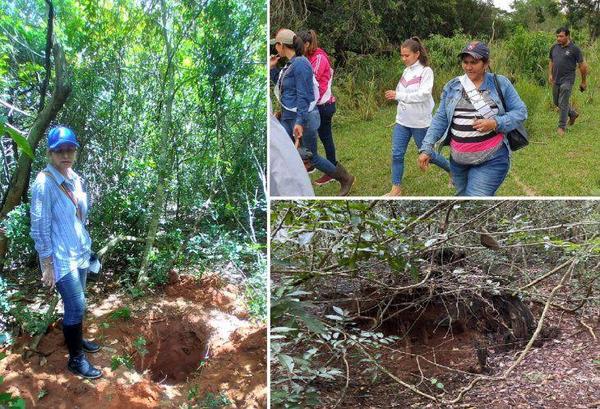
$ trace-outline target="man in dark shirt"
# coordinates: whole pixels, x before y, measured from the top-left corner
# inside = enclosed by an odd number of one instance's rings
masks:
[[[584,61],[582,51],[570,40],[570,33],[569,29],[565,27],[561,27],[556,32],[557,43],[552,46],[549,55],[550,60],[549,65],[549,81],[553,86],[553,102],[560,110],[559,122],[557,131],[560,136],[564,135],[567,122],[567,115],[569,118],[569,125],[573,125],[576,119],[579,115],[569,104],[569,100],[576,77],[576,67],[578,66],[581,73],[581,83],[579,88],[582,93],[587,88],[587,84],[586,80],[588,68]]]

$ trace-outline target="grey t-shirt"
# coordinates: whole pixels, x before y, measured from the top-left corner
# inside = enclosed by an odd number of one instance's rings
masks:
[[[555,84],[559,85],[565,83],[574,84],[576,76],[576,70],[577,64],[583,63],[583,55],[580,49],[571,40],[567,46],[563,47],[559,44],[555,43],[550,50],[549,57],[553,64],[553,75]]]

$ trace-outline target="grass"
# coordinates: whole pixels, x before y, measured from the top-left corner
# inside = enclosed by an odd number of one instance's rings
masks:
[[[498,192],[498,196],[600,196],[600,83],[596,69],[600,64],[600,53],[596,52],[588,60],[591,70],[588,80],[588,90],[582,94],[578,89],[579,77],[573,90],[571,101],[580,115],[575,125],[568,127],[565,137],[556,136],[558,113],[553,106],[550,87],[542,87],[523,79],[516,82],[516,89],[528,107],[529,117],[526,123],[530,139],[530,145],[513,154],[510,172]],[[370,115],[370,120],[350,119],[359,117],[346,113],[338,123],[335,116],[333,131],[338,159],[357,179],[351,192],[351,196],[381,196],[391,188],[391,136],[395,118],[396,106],[391,104],[380,108]],[[419,170],[416,163],[418,153],[412,140],[405,157],[405,170],[402,186],[406,196],[452,196],[456,192],[447,186],[447,175],[433,164],[425,174]],[[324,186],[313,186],[317,196],[336,196],[339,190],[339,184],[331,183]],[[317,171],[310,176],[313,181],[322,175]],[[448,158],[449,148],[445,148],[442,152]],[[323,153],[322,145],[319,152]]]

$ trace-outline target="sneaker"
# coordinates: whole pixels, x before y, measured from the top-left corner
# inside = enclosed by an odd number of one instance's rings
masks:
[[[576,111],[575,113],[573,116],[569,115],[569,119],[568,124],[570,125],[574,125],[575,122],[579,115]]]
[[[324,175],[315,181],[315,183],[316,185],[321,186],[333,181],[335,180],[330,176],[325,174]]]
[[[315,172],[316,168],[313,166],[310,167],[306,169],[308,174],[313,174],[311,173]]]
[[[86,358],[85,354],[81,353],[79,356],[70,358],[67,366],[70,371],[77,375],[87,379],[96,379],[102,377],[102,372],[93,366]]]

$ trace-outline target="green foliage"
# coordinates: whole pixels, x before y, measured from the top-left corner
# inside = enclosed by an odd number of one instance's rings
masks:
[[[25,136],[21,134],[14,129],[8,126],[9,125],[0,121],[0,133],[4,133],[8,134],[22,151],[28,156],[33,159],[33,152],[30,145]]]
[[[5,235],[9,240],[9,257],[10,262],[23,265],[31,260],[35,255],[34,243],[30,236],[30,217],[29,213],[30,207],[27,202],[18,206],[10,212],[7,216],[0,224],[5,231]]]
[[[132,357],[124,355],[118,355],[116,356],[112,356],[111,359],[111,370],[114,371],[120,367],[120,366],[124,366],[130,370],[134,368],[134,363]]]
[[[197,272],[201,275],[205,268],[220,272],[226,276],[238,277],[245,276],[244,284],[246,289],[245,293],[249,311],[252,315],[264,320],[267,314],[266,303],[266,258],[264,246],[247,240],[242,234],[234,234],[214,225],[208,226],[206,230],[190,238],[185,252],[178,262],[182,265],[194,265]]]
[[[13,306],[12,302],[9,299],[12,291],[10,289],[9,282],[5,278],[0,276],[0,317],[3,317],[0,321],[0,330],[4,329],[7,323],[5,320],[9,319],[9,312],[12,310]],[[0,339],[0,345],[4,344],[5,339]]]
[[[234,404],[227,396],[224,392],[219,392],[218,395],[211,392],[207,392],[202,399],[199,399],[199,389],[198,385],[195,385],[188,390],[187,400],[191,402],[185,406],[189,409],[195,408],[204,409],[217,409],[224,408],[228,406]]]
[[[32,336],[37,335],[45,331],[51,323],[55,321],[59,316],[56,312],[50,316],[46,316],[46,311],[34,310],[29,304],[16,301],[17,302],[13,302],[9,314],[14,320],[16,325],[20,326],[25,332]],[[16,298],[20,296],[20,292],[17,292],[11,296]]]
[[[410,0],[402,2],[386,0],[376,0],[366,3],[360,0],[345,1],[341,0],[327,1],[323,0],[299,1],[276,0],[271,2],[271,25],[273,33],[282,26],[295,30],[314,28],[320,36],[320,43],[326,50],[335,56],[337,64],[343,66],[351,66],[350,53],[378,53],[384,51],[388,52],[399,45],[406,39],[416,35],[425,38],[432,34],[448,36],[456,32],[463,32],[489,38],[494,28],[496,36],[506,34],[506,22],[500,11],[489,2],[477,0],[458,0],[425,2],[418,0]]]
[[[114,320],[118,320],[118,319],[126,321],[127,320],[131,319],[132,314],[131,313],[131,309],[128,307],[123,307],[114,311],[110,314],[110,318]]]
[[[506,59],[506,68],[513,68],[509,71],[502,71],[503,75],[508,75],[513,78],[520,77],[529,78],[533,80],[539,85],[545,85],[547,81],[548,56],[550,47],[555,41],[553,33],[545,32],[529,32],[519,26],[510,38],[505,42],[506,52],[504,56]]]
[[[325,315],[323,322],[309,311],[312,307],[309,302],[301,301],[299,297],[306,298],[313,294],[293,287],[288,281],[275,287],[272,297],[271,319],[272,325],[270,337],[271,343],[271,355],[272,381],[271,401],[275,408],[293,408],[314,407],[320,404],[319,391],[314,387],[315,382],[323,383],[335,381],[344,374],[340,368],[321,364],[327,356],[327,362],[336,362],[357,344],[370,348],[377,349],[396,341],[399,337],[385,336],[379,332],[364,331],[357,328],[350,319],[347,311],[333,305],[333,313]],[[298,348],[305,352],[298,355]]]
[[[62,0],[55,2],[54,34],[65,53],[73,84],[68,100],[53,122],[69,125],[82,143],[74,169],[84,178],[91,202],[89,228],[95,250],[119,234],[146,239],[159,173],[165,178],[165,202],[159,213],[158,233],[148,270],[152,286],[164,284],[170,268],[184,265],[202,275],[204,268],[222,268],[231,258],[244,273],[253,312],[265,314],[264,277],[264,248],[256,247],[266,242],[267,205],[262,180],[266,167],[264,108],[266,104],[264,31],[266,26],[266,3],[258,0],[192,2],[179,0],[166,2],[164,10],[158,4],[129,0],[106,2]],[[33,113],[40,100],[39,89],[46,72],[43,66],[46,37],[47,6],[43,1],[17,0],[0,5],[0,94],[11,96],[10,104]],[[127,287],[134,282],[141,263],[143,244],[137,241],[122,241],[102,260],[105,271],[120,272],[113,276]],[[7,267],[12,270],[23,264],[28,236],[26,212],[14,214],[15,234],[11,236]],[[196,258],[201,264],[196,268],[187,261],[188,252],[177,252],[196,231],[204,232],[214,228],[217,241],[204,240]],[[15,168],[15,158],[2,156],[1,186],[4,192]],[[35,153],[31,178],[47,163],[43,140]],[[13,112],[10,123],[19,129],[29,129],[33,119]],[[46,103],[52,95],[56,74],[52,72]],[[201,212],[199,204],[211,202],[208,218]],[[165,110],[172,97],[171,120],[167,124]],[[165,57],[166,42],[172,46],[172,60]],[[173,80],[174,94],[168,95],[168,84]],[[166,21],[167,37],[163,32],[163,17]]]
[[[147,342],[145,338],[141,336],[140,335],[133,343],[133,345],[139,355],[144,356],[149,352],[147,348],[146,347]]]
[[[25,409],[25,402],[20,396],[7,392],[0,392],[0,407],[4,408],[13,409]],[[4,352],[0,352],[0,360],[4,359],[6,356]],[[0,375],[0,386],[4,382],[4,378]]]
[[[455,35],[448,37],[437,35],[433,35],[426,39],[425,45],[429,54],[432,68],[437,78],[438,72],[449,72],[455,75],[461,75],[460,61],[458,56],[460,51],[473,39],[465,34],[456,33]],[[441,93],[441,87],[438,94]]]
[[[232,402],[227,396],[224,392],[221,392],[217,395],[211,392],[207,392],[205,396],[199,403],[199,407],[203,409],[217,409],[224,408],[232,404]]]

